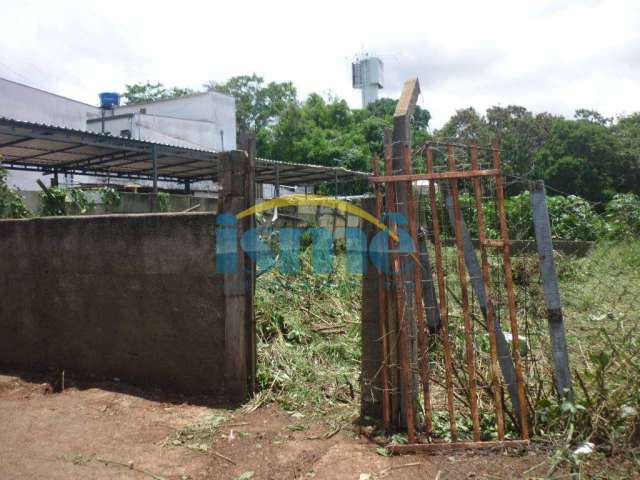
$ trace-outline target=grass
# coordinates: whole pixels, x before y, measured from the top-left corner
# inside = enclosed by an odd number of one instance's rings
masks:
[[[557,260],[576,399],[573,403],[560,401],[554,392],[546,316],[535,256],[514,259],[514,277],[516,282],[519,316],[526,324],[525,333],[529,347],[526,358],[528,391],[532,405],[533,434],[536,440],[550,445],[555,449],[554,468],[548,472],[551,478],[559,466],[561,471],[571,470],[584,478],[634,478],[638,469],[638,448],[640,441],[638,374],[640,370],[640,241],[600,243],[583,259],[561,255]],[[252,403],[254,408],[265,402],[277,402],[283,409],[336,421],[356,418],[359,402],[360,322],[361,278],[345,274],[344,255],[337,255],[334,273],[326,275],[312,275],[307,250],[302,260],[302,272],[289,276],[274,270],[258,278],[256,310],[258,328],[258,376],[261,392]],[[584,458],[573,455],[574,448],[586,440],[596,444],[596,453]],[[442,423],[446,429],[446,417],[442,416]]]

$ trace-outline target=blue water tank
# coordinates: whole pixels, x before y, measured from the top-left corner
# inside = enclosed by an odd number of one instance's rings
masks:
[[[107,109],[111,109],[116,106],[119,106],[120,102],[120,94],[113,92],[104,92],[99,94],[101,108]]]

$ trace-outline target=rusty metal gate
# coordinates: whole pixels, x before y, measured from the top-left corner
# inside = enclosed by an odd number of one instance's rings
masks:
[[[376,298],[379,330],[382,421],[386,431],[406,431],[409,445],[389,445],[393,451],[436,450],[444,448],[479,448],[498,445],[515,446],[526,444],[529,437],[527,406],[520,354],[520,342],[505,207],[505,196],[498,143],[485,146],[428,142],[414,153],[407,142],[394,146],[387,134],[384,152],[384,175],[380,175],[379,159],[374,159],[374,176],[370,178],[376,194],[375,213],[385,220],[388,231],[387,269],[378,270]],[[401,233],[410,237],[413,249],[401,249]]]

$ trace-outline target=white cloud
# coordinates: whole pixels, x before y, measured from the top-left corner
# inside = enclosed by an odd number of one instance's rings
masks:
[[[196,88],[208,80],[223,80],[233,75],[256,72],[271,80],[292,80],[303,96],[313,91],[338,94],[357,107],[360,95],[350,86],[350,59],[363,48],[384,58],[386,79],[383,95],[396,96],[405,78],[418,75],[423,88],[421,104],[432,111],[434,126],[441,126],[456,109],[471,105],[482,111],[493,104],[519,104],[535,110],[571,115],[577,107],[595,108],[608,115],[639,110],[638,79],[640,72],[640,6],[633,0],[592,1],[382,2],[297,2],[289,1],[201,2],[190,0],[163,3],[122,1],[102,2],[81,0],[6,2],[0,22],[0,75],[95,104],[98,91],[123,89],[124,84],[149,80]]]

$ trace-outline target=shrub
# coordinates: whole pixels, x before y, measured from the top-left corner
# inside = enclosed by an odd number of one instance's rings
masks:
[[[110,187],[102,188],[100,192],[102,201],[105,206],[105,209],[117,209],[121,204],[121,196],[120,192]]]
[[[32,214],[26,206],[22,197],[17,190],[8,186],[6,180],[7,174],[6,170],[0,167],[0,218],[22,218],[31,216]]]
[[[625,194],[616,194],[607,205],[605,211],[605,215],[608,225],[608,234],[611,239],[626,238],[636,236],[640,236],[640,197],[630,192]]]

